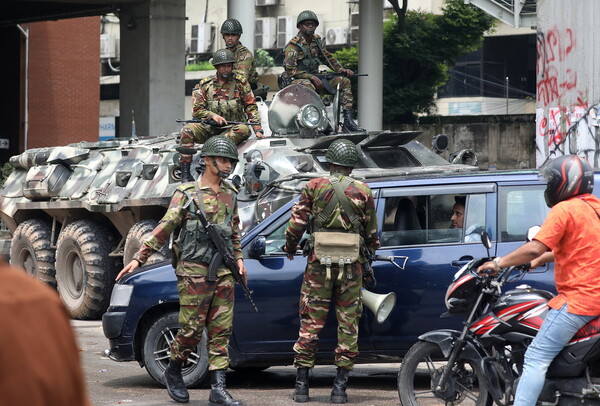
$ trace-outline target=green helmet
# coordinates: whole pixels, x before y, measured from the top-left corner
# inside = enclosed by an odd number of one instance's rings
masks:
[[[315,21],[317,26],[319,25],[319,21],[317,16],[313,11],[309,10],[304,10],[298,15],[297,20],[297,29],[299,26],[301,22],[308,20],[313,20]]]
[[[213,55],[212,62],[213,66],[216,66],[220,64],[231,63],[235,63],[236,61],[235,56],[232,51],[225,49],[218,49]]]
[[[228,19],[223,22],[223,23],[220,30],[221,34],[232,34],[241,35],[243,32],[241,23],[238,20],[234,19]]]
[[[238,155],[237,148],[234,142],[228,138],[221,136],[214,136],[210,137],[204,144],[200,156],[205,157],[205,156],[214,157],[224,157],[229,158],[233,160],[238,161]]]
[[[355,144],[349,140],[345,139],[340,139],[333,142],[329,147],[326,154],[326,161],[332,164],[349,167],[355,167],[358,161],[358,155]]]

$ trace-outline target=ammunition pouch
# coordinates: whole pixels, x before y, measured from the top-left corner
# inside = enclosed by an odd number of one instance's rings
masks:
[[[338,280],[342,280],[345,269],[347,279],[352,279],[352,274],[351,269],[346,269],[345,265],[350,265],[358,260],[363,240],[362,236],[356,233],[319,231],[312,234],[313,242],[313,248],[317,259],[321,264],[326,266],[327,272],[327,280],[331,280],[331,271],[330,269],[332,264],[339,264]]]
[[[176,241],[173,246],[180,250],[181,260],[204,265],[208,265],[213,257],[218,251],[214,243],[210,238],[200,220],[188,219],[183,226]],[[230,227],[222,225],[215,225],[221,235],[226,243],[228,251],[233,255],[233,245],[231,241],[232,230]]]

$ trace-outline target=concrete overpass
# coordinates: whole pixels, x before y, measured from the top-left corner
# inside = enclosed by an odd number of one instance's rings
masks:
[[[185,0],[72,0],[68,2],[51,0],[2,0],[0,4],[0,26],[114,13],[120,17],[121,58],[120,75],[120,135],[131,134],[132,112],[134,113],[137,134],[146,135],[164,134],[173,131],[174,119],[184,117],[184,87],[185,43],[184,39],[185,19]],[[359,71],[369,73],[368,77],[360,79],[358,107],[360,125],[371,131],[382,128],[383,26],[381,11],[383,5],[367,0],[360,0],[360,14],[361,42],[370,44],[359,48]],[[228,0],[229,17],[239,19],[245,28],[245,39],[253,50],[254,0]]]

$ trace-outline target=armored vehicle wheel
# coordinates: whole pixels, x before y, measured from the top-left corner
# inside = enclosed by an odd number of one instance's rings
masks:
[[[23,268],[29,274],[55,288],[56,287],[55,270],[55,249],[51,247],[51,234],[52,228],[50,222],[40,219],[30,219],[20,224],[15,231],[12,238],[10,254],[10,264]]]
[[[150,327],[143,340],[143,352],[142,354],[143,362],[150,376],[159,383],[166,386],[164,375],[164,371],[168,364],[171,344],[181,326],[178,321],[178,312],[170,312],[159,317]],[[199,386],[207,381],[208,377],[208,358],[206,346],[207,336],[204,330],[201,340],[198,344],[196,351],[192,352],[182,370],[183,379],[186,386],[190,388]]]
[[[61,232],[58,240],[56,254],[56,274],[58,291],[66,307],[73,318],[80,319],[92,319],[100,317],[108,306],[112,287],[118,266],[118,261],[109,255],[116,245],[116,240],[112,233],[100,225],[90,220],[81,220],[70,224]]]
[[[144,220],[135,224],[128,232],[124,246],[123,264],[126,265],[132,260],[134,255],[142,245],[143,241],[148,237],[157,224],[157,221],[153,220]],[[167,260],[169,260],[171,256],[167,243],[159,251],[150,256],[146,264],[151,264]]]

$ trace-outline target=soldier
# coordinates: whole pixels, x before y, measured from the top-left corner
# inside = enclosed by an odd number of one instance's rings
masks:
[[[355,358],[358,354],[358,322],[362,312],[361,289],[363,285],[364,264],[379,246],[374,200],[370,188],[362,182],[353,179],[348,176],[359,159],[355,145],[349,140],[341,139],[333,142],[327,150],[326,159],[329,164],[330,176],[313,179],[307,183],[293,209],[286,233],[286,243],[284,250],[292,260],[298,244],[307,226],[312,234],[303,251],[308,254],[307,265],[301,290],[299,313],[300,317],[299,337],[294,346],[295,356],[294,365],[298,370],[293,398],[297,402],[307,402],[309,398],[308,373],[315,363],[319,334],[325,324],[330,305],[334,301],[338,327],[338,341],[335,353],[336,376],[331,394],[331,403],[347,403],[346,386],[349,372],[353,367]],[[325,258],[328,253],[318,253],[318,247],[329,240],[318,241],[324,235],[335,236],[344,241],[355,239],[356,243],[352,249],[355,260],[343,263],[343,259]],[[337,248],[329,241],[329,247],[332,251]]]
[[[213,135],[222,135],[231,139],[237,144],[249,138],[251,134],[250,126],[243,124],[228,125],[228,121],[249,121],[256,124],[252,126],[258,138],[263,138],[264,134],[254,96],[247,81],[242,75],[233,73],[233,66],[236,58],[230,50],[222,49],[215,52],[212,62],[216,70],[216,75],[202,79],[192,92],[192,114],[194,118],[202,120],[213,120],[215,124],[193,123],[186,124],[181,131],[180,146],[186,148],[193,148],[194,142],[203,143]],[[181,176],[184,183],[193,181],[190,171],[192,155],[181,153],[179,161],[181,166]]]
[[[345,73],[346,77],[335,77],[330,81],[334,89],[339,83],[341,90],[341,104],[343,108],[343,125],[344,131],[364,131],[364,129],[357,126],[352,116],[353,98],[349,78],[355,74],[351,69],[344,69],[341,65],[326,48],[320,36],[314,34],[316,28],[319,24],[318,18],[313,11],[305,10],[300,13],[297,18],[297,28],[300,30],[296,36],[291,39],[284,49],[284,65],[286,74],[293,79],[292,84],[301,84],[321,94],[323,93],[323,83],[318,77],[314,76],[318,71],[320,65],[325,64],[334,71]]]
[[[204,328],[206,328],[209,369],[211,378],[211,389],[209,399],[210,405],[240,406],[242,402],[234,401],[225,386],[225,372],[229,366],[228,345],[232,327],[234,304],[234,280],[229,268],[220,267],[215,275],[208,274],[208,265],[217,248],[211,240],[206,238],[206,232],[195,214],[196,210],[203,211],[207,220],[214,224],[222,225],[224,233],[229,234],[229,250],[235,257],[241,276],[246,278],[240,242],[239,226],[240,222],[237,209],[236,190],[224,180],[233,170],[238,160],[236,145],[230,139],[220,136],[208,138],[200,154],[205,159],[206,169],[197,181],[179,186],[175,192],[167,212],[129,264],[118,274],[117,280],[141,266],[150,256],[161,248],[175,229],[181,228],[176,243],[180,250],[176,267],[180,305],[179,321],[182,326],[171,346],[170,361],[165,371],[168,393],[173,400],[182,403],[189,402],[189,395],[183,379],[181,370],[191,352],[196,350]]]
[[[267,95],[268,86],[259,85],[258,80],[258,74],[256,70],[256,64],[253,54],[240,42],[240,38],[243,31],[241,24],[237,19],[228,19],[223,22],[220,31],[225,42],[226,48],[234,53],[236,62],[234,64],[234,68],[233,73],[241,75],[248,81],[255,96],[260,97],[264,100]]]

